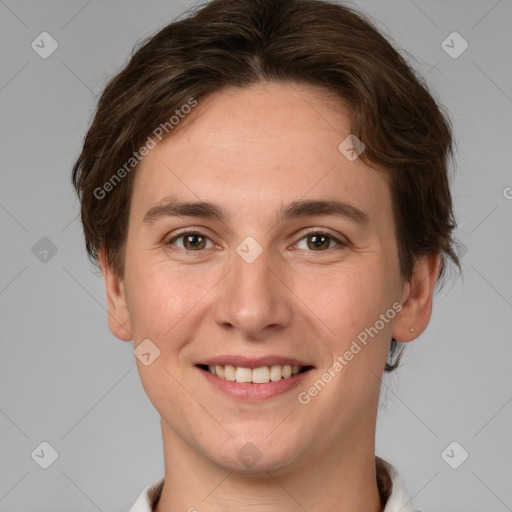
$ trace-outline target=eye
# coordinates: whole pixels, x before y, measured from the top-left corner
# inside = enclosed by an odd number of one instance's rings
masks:
[[[211,240],[207,236],[202,233],[198,231],[192,230],[188,230],[180,233],[175,236],[166,243],[169,245],[174,245],[177,240],[183,239],[183,244],[180,248],[189,251],[196,252],[206,248],[212,248],[210,247],[206,247],[206,243],[208,240],[211,244]]]
[[[348,244],[338,239],[338,238],[327,232],[321,231],[309,231],[296,245],[298,246],[302,240],[306,240],[306,245],[305,249],[308,250],[308,249],[314,252],[324,252],[329,249],[331,249],[331,242],[334,241],[337,246],[346,247]],[[304,249],[304,247],[297,247],[300,249]]]
[[[341,240],[328,232],[318,230],[311,231],[295,244],[299,249],[308,250],[315,252],[325,252],[331,248],[334,241],[335,247],[340,245],[339,249],[348,246],[348,243]],[[175,245],[180,249],[190,252],[199,252],[204,249],[213,247],[212,241],[203,233],[196,230],[190,229],[181,232],[174,236],[165,243],[168,245]],[[306,247],[298,247],[303,240],[306,240]],[[177,242],[182,239],[181,247]],[[206,246],[209,241],[210,245]]]

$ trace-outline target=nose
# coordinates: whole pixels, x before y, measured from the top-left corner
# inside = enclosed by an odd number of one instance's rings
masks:
[[[262,339],[270,333],[279,331],[289,325],[292,315],[292,307],[293,293],[287,285],[286,280],[286,263],[270,256],[268,249],[264,249],[262,253],[253,261],[249,263],[237,253],[234,254],[232,269],[221,282],[215,309],[215,323],[225,329],[236,331],[245,338]]]

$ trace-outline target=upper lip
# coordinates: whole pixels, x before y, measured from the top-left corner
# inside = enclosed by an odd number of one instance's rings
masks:
[[[282,366],[287,365],[304,367],[312,365],[300,360],[286,356],[272,355],[252,358],[238,355],[223,355],[199,361],[196,365],[202,365],[213,366],[217,365],[222,366],[231,365],[237,367],[241,367],[253,369],[267,366],[278,365]]]

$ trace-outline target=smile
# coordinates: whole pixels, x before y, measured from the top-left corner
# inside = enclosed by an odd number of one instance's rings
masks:
[[[245,367],[229,365],[197,365],[202,369],[214,375],[223,380],[240,383],[247,383],[262,384],[279,381],[283,379],[288,379],[311,368],[310,366],[280,365],[264,366],[252,369]]]
[[[309,360],[302,360],[283,355],[270,355],[255,357],[250,357],[239,355],[222,355],[197,361],[195,367],[202,377],[212,388],[237,401],[248,402],[259,402],[283,396],[298,386],[311,372],[315,367],[308,364]]]

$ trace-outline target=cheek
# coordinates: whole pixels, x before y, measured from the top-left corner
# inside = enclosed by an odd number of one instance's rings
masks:
[[[297,295],[303,299],[305,305],[310,308],[318,317],[317,322],[324,323],[329,332],[338,340],[343,340],[355,336],[371,322],[372,325],[391,304],[387,304],[391,295],[388,291],[386,273],[373,258],[367,258],[367,264],[362,265],[331,268],[324,272],[316,273],[305,279],[303,273],[296,281]]]
[[[171,263],[165,255],[157,256],[142,253],[138,255],[132,255],[132,259],[126,267],[126,283],[129,312],[134,339],[136,343],[146,338],[152,339],[162,349],[162,358],[171,365],[177,354],[188,343],[194,330],[206,314],[207,295],[219,282],[220,270],[213,267],[200,272],[192,265],[178,265]]]
[[[168,331],[185,315],[188,299],[186,286],[176,273],[169,270],[165,271],[161,262],[153,262],[150,258],[131,254],[132,258],[126,261],[126,282],[127,300],[135,343],[145,338],[152,338],[156,340],[163,340]]]
[[[169,411],[178,409],[183,410],[193,405],[188,402],[190,398],[176,383],[176,379],[182,380],[179,371],[179,359],[182,348],[187,344],[190,334],[187,330],[187,313],[193,312],[193,305],[199,300],[189,291],[196,289],[194,282],[185,279],[160,261],[151,263],[148,257],[134,255],[126,266],[126,284],[128,304],[135,348],[146,339],[151,340],[158,348],[159,354],[148,366],[136,358],[136,362],[142,385],[146,393],[156,410],[164,417]]]

